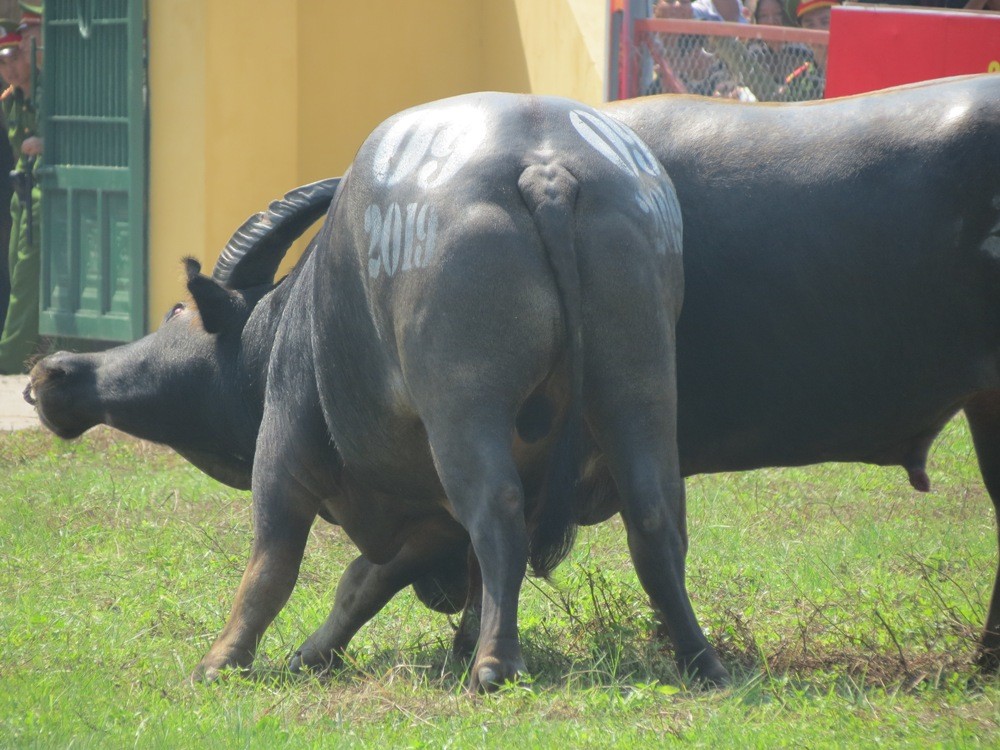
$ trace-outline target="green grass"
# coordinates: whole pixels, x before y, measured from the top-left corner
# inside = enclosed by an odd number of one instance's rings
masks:
[[[329,679],[290,680],[280,671],[289,654],[326,617],[341,570],[356,554],[340,531],[319,521],[314,529],[296,592],[262,643],[256,679],[232,678],[211,686],[188,687],[183,681],[223,626],[250,548],[249,495],[221,487],[166,450],[100,429],[71,444],[37,431],[0,434],[0,748],[219,747],[523,747],[656,747],[672,743],[698,747],[905,746],[1000,746],[1000,680],[977,678],[970,662],[987,605],[998,553],[992,507],[981,485],[965,424],[951,423],[931,456],[932,494],[912,492],[902,469],[838,465],[690,478],[688,483],[691,539],[689,587],[702,623],[736,677],[733,689],[702,693],[684,688],[667,653],[652,639],[653,621],[628,559],[622,526],[616,521],[582,531],[576,549],[550,584],[530,579],[523,590],[520,622],[532,682],[489,697],[467,696],[462,689],[464,666],[448,657],[454,620],[425,610],[408,590],[395,599],[352,643],[349,666]]]

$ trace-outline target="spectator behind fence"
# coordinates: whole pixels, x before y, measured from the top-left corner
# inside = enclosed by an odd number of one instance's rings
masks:
[[[812,47],[799,43],[785,43],[777,41],[751,40],[746,47],[746,68],[743,79],[758,101],[799,101],[819,98],[822,94],[822,83],[815,75],[815,56]],[[786,14],[781,0],[757,0],[750,4],[752,23],[769,26],[794,26]]]
[[[750,23],[750,13],[743,0],[712,0],[712,3],[717,13],[722,16],[723,20],[727,22],[742,23]]]
[[[720,21],[740,23],[748,23],[750,14],[744,5],[743,0],[654,0],[652,12],[653,17]]]
[[[657,38],[654,56],[654,78],[643,94],[672,93],[685,93],[736,98],[739,94],[737,85],[726,64],[705,48],[709,44],[705,36],[688,34],[659,34]],[[722,21],[721,17],[709,0],[659,0],[653,10],[654,18],[689,20]]]
[[[832,6],[841,5],[840,0],[800,0],[796,13],[800,26],[804,29],[823,31],[829,31]],[[821,79],[825,79],[826,47],[816,49],[815,54],[816,68],[815,75]]]
[[[658,0],[653,7],[653,17],[669,19],[723,21],[723,17],[719,14],[710,0]]]

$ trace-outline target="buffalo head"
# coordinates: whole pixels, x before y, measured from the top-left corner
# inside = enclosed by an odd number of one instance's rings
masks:
[[[34,405],[42,423],[61,438],[71,439],[102,423],[138,437],[169,445],[213,477],[238,487],[248,487],[260,407],[253,397],[265,375],[270,333],[281,313],[280,299],[253,317],[258,301],[275,290],[274,275],[290,244],[328,209],[339,180],[333,178],[299,188],[251,218],[235,233],[222,252],[211,277],[202,274],[200,264],[192,258],[184,259],[190,302],[175,305],[157,331],[137,341],[99,353],[78,354],[60,351],[39,361],[32,370],[24,398]]]

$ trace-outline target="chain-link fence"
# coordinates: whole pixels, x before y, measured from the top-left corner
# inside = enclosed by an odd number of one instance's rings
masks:
[[[794,28],[672,19],[638,19],[633,24],[632,43],[627,47],[631,73],[622,93],[627,97],[660,93],[686,93],[753,101],[800,101],[822,98],[828,33]]]

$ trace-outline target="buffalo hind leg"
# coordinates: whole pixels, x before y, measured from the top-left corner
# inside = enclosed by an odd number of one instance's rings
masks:
[[[641,224],[635,224],[610,211],[579,238],[580,255],[587,261],[581,264],[581,282],[588,288],[588,303],[583,310],[585,414],[600,449],[604,452],[619,492],[630,553],[640,581],[672,641],[679,670],[711,686],[727,684],[730,677],[698,624],[685,584],[685,564],[687,548],[684,487],[678,459],[675,330],[683,296],[683,269],[679,246],[652,248]]]
[[[657,410],[651,407],[629,415],[623,411],[602,425],[603,443],[609,446],[609,459],[623,502],[622,516],[626,526],[628,546],[639,580],[648,594],[662,626],[672,641],[679,670],[705,684],[720,686],[729,683],[730,676],[700,628],[686,589],[685,561],[687,549],[684,484],[680,473],[675,444],[663,439],[672,434],[671,422],[652,419]]]
[[[643,470],[627,458],[618,474],[632,475],[623,494],[634,499],[624,514],[629,545],[638,576],[651,600],[658,619],[657,635],[669,638],[673,642],[679,669],[710,685],[726,685],[730,680],[728,673],[698,626],[685,586],[685,558],[687,546],[683,483],[677,470],[668,491],[663,491],[660,480],[642,476]],[[469,565],[469,596],[453,641],[453,654],[456,658],[471,659],[479,634],[483,603],[483,585],[474,554]]]
[[[677,399],[673,325],[661,317],[651,315],[631,317],[627,335],[621,335],[620,328],[607,325],[595,311],[614,308],[613,299],[595,301],[585,323],[587,418],[599,446],[605,454],[620,496],[629,549],[639,579],[672,642],[679,670],[708,685],[727,685],[730,677],[698,624],[685,584],[687,543],[685,492],[679,464],[676,416]],[[619,273],[618,286],[629,289],[636,304],[647,304],[643,309],[670,308],[661,298],[673,277],[667,274],[658,290],[652,274],[645,278],[637,276],[643,265],[623,263],[594,270],[610,278]]]
[[[491,429],[488,419],[476,420],[467,409],[449,420],[439,413],[427,423],[428,434],[443,485],[455,516],[468,532],[482,575],[483,602],[478,643],[470,673],[469,689],[490,691],[517,679],[525,670],[517,630],[517,610],[520,587],[527,567],[528,538],[524,516],[524,493],[511,452],[512,423],[500,429]]]
[[[463,554],[469,542],[464,532],[448,519],[444,530],[438,520],[416,527],[399,552],[390,562],[380,565],[372,563],[363,556],[357,558],[349,565],[338,584],[334,606],[326,622],[305,641],[292,657],[289,667],[295,674],[307,669],[322,672],[341,665],[344,652],[353,636],[386,605],[395,594],[441,564]]]
[[[1000,522],[1000,392],[995,391],[976,396],[965,408],[981,473],[986,487],[994,506],[996,517]],[[985,672],[994,673],[1000,669],[1000,568],[998,566],[984,629],[979,646],[976,663]],[[1000,528],[998,528],[998,546],[1000,546]]]

